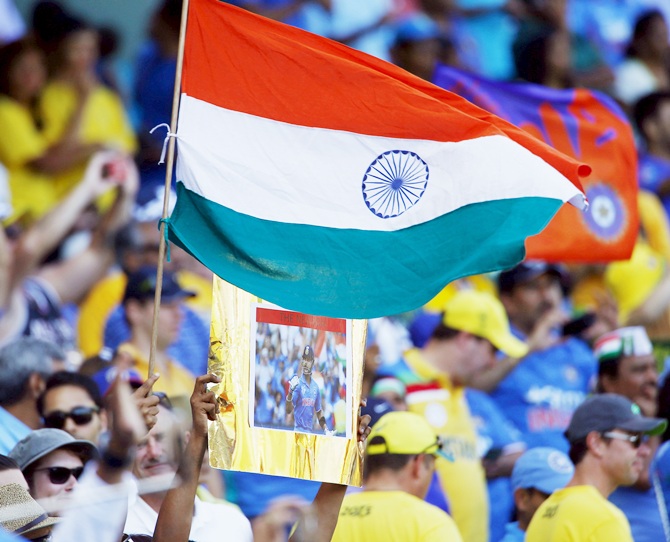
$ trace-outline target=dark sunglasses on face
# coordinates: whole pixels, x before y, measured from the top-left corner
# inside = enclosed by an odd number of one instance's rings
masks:
[[[35,470],[35,472],[42,471],[47,471],[48,473],[49,479],[52,484],[59,485],[65,484],[70,478],[70,476],[74,476],[77,481],[82,473],[84,468],[82,467],[70,468],[54,466]]]
[[[646,435],[638,434],[625,434],[613,432],[606,432],[601,435],[607,438],[627,441],[635,448],[639,448],[643,442],[647,442],[648,439]]]
[[[69,412],[55,411],[44,417],[44,426],[47,428],[63,429],[68,418],[70,418],[77,425],[84,425],[88,423],[92,420],[94,414],[99,412],[99,407],[77,406]]]

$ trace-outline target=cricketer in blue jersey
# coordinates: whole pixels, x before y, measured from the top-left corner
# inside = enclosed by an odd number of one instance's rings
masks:
[[[302,376],[294,375],[289,382],[289,392],[286,397],[286,415],[294,413],[294,429],[298,431],[313,432],[313,421],[315,413],[320,426],[327,435],[332,436],[336,432],[328,430],[325,418],[322,413],[321,398],[320,390],[317,383],[312,380],[312,372],[315,361],[313,348],[307,344],[304,349],[301,362]]]

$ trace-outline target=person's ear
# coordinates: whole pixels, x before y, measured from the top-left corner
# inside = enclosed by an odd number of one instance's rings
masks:
[[[591,431],[586,438],[586,444],[588,451],[597,457],[602,457],[606,444],[603,439],[599,433],[595,431]]]
[[[27,391],[34,400],[37,400],[44,392],[46,388],[46,383],[44,378],[38,373],[34,372],[30,374],[27,384]]]
[[[524,488],[518,488],[514,491],[513,495],[516,508],[522,512],[528,510],[528,505],[530,498],[530,494],[528,490]]]

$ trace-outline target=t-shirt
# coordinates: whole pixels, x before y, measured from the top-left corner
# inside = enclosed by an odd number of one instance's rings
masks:
[[[633,540],[628,522],[622,511],[605,499],[595,487],[586,485],[568,487],[554,492],[536,511],[526,533],[526,542],[558,542],[562,541],[579,542],[632,542]]]
[[[587,343],[575,338],[569,338],[547,349],[529,354],[503,379],[492,393],[491,397],[520,432],[528,447],[547,446],[555,448],[567,453],[568,443],[563,434],[576,408],[586,398],[596,373],[596,361]],[[513,330],[516,335],[523,339],[519,331]]]
[[[292,401],[294,408],[295,429],[312,432],[313,428],[314,413],[322,410],[320,392],[318,384],[312,379],[308,384],[304,376],[302,376],[299,381],[298,385],[294,391],[292,397]]]
[[[664,540],[665,535],[658,502],[653,488],[641,491],[633,487],[620,487],[609,496],[609,501],[619,508],[625,515],[629,523],[635,542],[655,542]]]
[[[35,124],[30,111],[19,103],[7,97],[0,96],[0,124],[4,133],[0,140],[0,162],[9,170],[9,181],[14,211],[12,219],[24,218],[29,223],[40,217],[56,204],[57,200],[52,178],[30,168],[27,164],[43,155],[49,146],[46,140]]]
[[[242,542],[252,542],[253,537],[249,521],[236,506],[228,503],[215,503],[205,502],[196,497],[194,513],[189,539],[199,542],[219,542],[224,539]],[[124,534],[142,534],[153,535],[158,515],[148,504],[136,495],[129,498],[128,514],[124,528]]]
[[[476,390],[466,389],[466,397],[475,425],[478,437],[478,454],[481,459],[492,453],[497,457],[501,455],[520,452],[526,448],[519,432],[506,418],[501,410],[490,398],[486,393]],[[490,516],[489,522],[490,540],[497,541],[503,537],[506,526],[512,516],[514,509],[513,493],[509,476],[500,476],[487,480]]]
[[[424,360],[419,349],[411,349],[405,353],[403,362],[394,366],[394,375],[407,385],[406,399],[409,410],[423,416],[443,440],[445,451],[453,456],[453,462],[438,458],[436,462],[436,468],[442,487],[447,498],[452,516],[464,540],[471,542],[485,542],[489,539],[488,526],[489,513],[485,474],[477,450],[477,436],[474,423],[466,401],[464,388],[453,385],[448,375],[437,371]]]
[[[461,541],[462,539],[453,521],[446,513],[414,496],[402,491],[363,491],[346,495],[341,507],[337,524],[332,540],[334,542],[406,542],[410,541],[423,542],[446,542]]]
[[[100,144],[132,154],[137,148],[137,142],[120,97],[112,90],[103,86],[97,86],[89,95],[82,114],[79,136],[82,143]],[[52,81],[43,90],[39,106],[44,123],[44,135],[51,144],[59,141],[65,132],[77,107],[79,96],[72,85],[59,81]],[[73,167],[55,176],[56,190],[59,197],[63,196],[81,180],[86,166],[86,161],[81,164]]]

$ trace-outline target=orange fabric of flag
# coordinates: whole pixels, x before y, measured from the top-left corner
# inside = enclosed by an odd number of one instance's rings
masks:
[[[632,253],[638,233],[639,223],[637,205],[637,155],[632,129],[624,114],[615,102],[605,95],[585,89],[557,90],[531,84],[492,81],[450,67],[440,66],[435,75],[435,84],[458,94],[490,112],[494,116],[502,117],[560,151],[592,167],[592,174],[582,182],[590,206],[586,212],[564,205],[544,230],[526,241],[527,258],[558,262],[591,263],[628,259]]]

